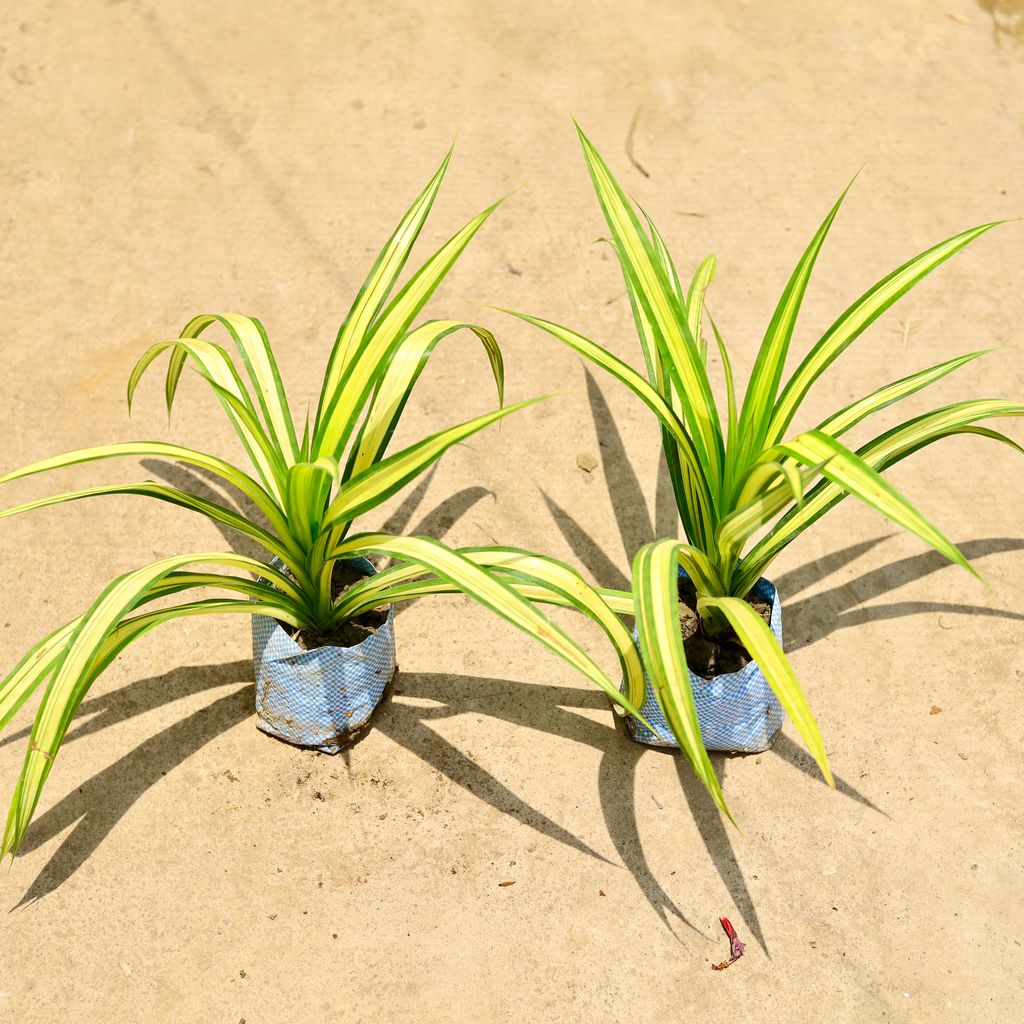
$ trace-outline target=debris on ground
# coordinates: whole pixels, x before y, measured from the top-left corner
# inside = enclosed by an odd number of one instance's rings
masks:
[[[744,954],[745,944],[740,941],[736,932],[727,917],[721,917],[720,922],[726,934],[730,941],[730,958],[718,964],[713,964],[712,969],[718,971],[724,970],[737,960]]]

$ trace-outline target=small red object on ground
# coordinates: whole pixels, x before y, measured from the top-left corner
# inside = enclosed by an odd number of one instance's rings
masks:
[[[740,941],[736,932],[727,917],[722,917],[720,922],[726,934],[730,941],[730,959],[718,964],[713,964],[712,969],[718,971],[724,970],[727,968],[744,954],[745,944]]]

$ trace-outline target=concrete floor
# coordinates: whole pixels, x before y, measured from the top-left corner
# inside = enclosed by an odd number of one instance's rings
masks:
[[[822,785],[789,727],[769,754],[716,761],[743,833],[725,825],[676,757],[630,744],[596,690],[465,600],[420,601],[398,615],[400,682],[368,738],[337,759],[291,749],[256,732],[246,621],[178,623],[132,647],[93,688],[52,775],[22,854],[0,878],[0,1021],[298,1021],[1011,1021],[1024,1016],[1021,772],[1024,581],[1021,462],[1008,450],[971,438],[945,442],[898,466],[891,477],[976,559],[990,591],[853,502],[833,512],[777,562],[788,650],[817,715],[840,787]],[[595,238],[603,231],[568,116],[577,116],[688,269],[713,250],[720,267],[709,301],[742,378],[797,255],[850,175],[865,166],[821,258],[794,345],[801,352],[863,288],[919,250],[974,223],[1024,214],[1024,8],[1019,1],[596,3],[76,3],[32,1],[0,11],[0,278],[0,466],[9,468],[64,449],[134,437],[169,438],[233,456],[233,437],[202,387],[187,379],[169,432],[155,375],[128,421],[123,386],[136,355],[201,311],[242,310],[268,326],[297,409],[312,395],[337,326],[380,244],[456,136],[457,154],[420,252],[507,190],[524,186],[481,234],[429,308],[433,315],[478,319],[496,328],[507,353],[511,399],[560,388],[560,396],[449,452],[425,490],[365,521],[444,535],[451,544],[521,543],[576,562],[605,585],[620,584],[636,546],[669,527],[656,501],[657,429],[644,408],[608,378],[588,385],[580,360],[536,331],[480,307],[490,302],[569,322],[636,363],[640,360],[617,270]],[[807,425],[881,383],[967,350],[1005,347],[900,408],[903,416],[960,398],[1024,396],[1024,224],[992,232],[938,272],[870,330],[809,397]],[[110,576],[159,556],[224,546],[214,527],[188,514],[124,497],[52,509],[1,523],[0,666],[11,666],[37,637],[82,611]],[[467,339],[439,350],[407,412],[402,437],[411,438],[491,407],[485,363]],[[166,473],[168,468],[104,464],[5,488],[3,506],[62,489]],[[23,758],[27,707],[0,738],[0,784],[8,793]],[[722,974],[724,914],[747,943],[747,956]],[[558,616],[606,659],[594,632]],[[602,456],[590,476],[575,463],[583,451]]]

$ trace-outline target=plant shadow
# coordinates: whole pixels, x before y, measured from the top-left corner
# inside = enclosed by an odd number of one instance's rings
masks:
[[[635,777],[641,756],[667,756],[629,740],[618,717],[608,712],[613,724],[598,722],[575,712],[607,708],[605,696],[594,690],[438,673],[399,674],[392,694],[375,713],[372,726],[474,796],[543,835],[589,857],[609,863],[605,855],[527,801],[432,727],[439,721],[469,714],[498,719],[593,747],[602,753],[597,782],[602,813],[610,838],[622,862],[657,915],[671,929],[670,919],[703,936],[656,877],[645,857],[638,824]],[[53,805],[33,822],[21,849],[31,853],[71,828],[13,909],[21,908],[52,892],[73,875],[146,791],[204,745],[253,715],[254,685],[248,682],[147,739]],[[251,662],[239,661],[216,666],[188,666],[142,680],[83,702],[81,716],[65,741],[70,744],[178,699],[216,690],[251,677]],[[682,789],[701,836],[755,940],[768,950],[756,911],[735,858],[729,834],[705,791],[679,762]],[[840,780],[840,790],[871,807],[872,803]],[[1,746],[27,738],[27,729],[4,737]],[[432,706],[407,703],[404,698],[432,701]],[[723,771],[724,761],[716,757],[716,769]]]
[[[387,698],[376,711],[371,725],[469,792],[549,838],[596,859],[607,859],[578,837],[516,795],[511,789],[432,729],[430,723],[465,714],[488,715],[606,749],[615,745],[615,731],[572,713],[572,708],[605,707],[601,694],[584,690],[451,675],[399,673],[391,694],[437,701],[436,707],[423,708]],[[29,854],[75,826],[52,855],[16,906],[23,906],[53,892],[83,864],[127,812],[148,789],[207,743],[253,715],[254,686],[250,681],[148,738],[34,819],[20,851]],[[189,666],[137,681],[104,695],[87,699],[64,744],[70,744],[182,698],[208,692],[252,677],[251,661],[239,661],[216,666]],[[0,748],[27,739],[31,730],[27,727],[0,739]],[[346,760],[352,756],[354,743],[345,750]]]

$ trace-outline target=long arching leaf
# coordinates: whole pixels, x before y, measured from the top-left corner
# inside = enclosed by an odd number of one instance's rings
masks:
[[[546,331],[615,377],[645,402],[671,436],[677,446],[684,468],[690,471],[696,487],[695,497],[702,516],[707,519],[711,518],[712,497],[704,466],[684,425],[660,393],[631,367],[600,346],[576,332],[555,323],[511,310],[500,310]]]
[[[442,455],[451,446],[508,415],[544,399],[535,397],[475,418],[431,436],[379,462],[342,485],[324,517],[323,531],[327,531],[341,526],[395,493]]]
[[[636,605],[636,623],[645,667],[662,709],[680,748],[719,809],[733,820],[701,737],[681,634],[678,607],[678,569],[680,552],[685,546],[673,540],[660,540],[642,546],[633,560],[633,582]]]
[[[841,353],[872,323],[911,288],[943,262],[1001,222],[991,222],[960,233],[929,249],[901,266],[870,288],[839,317],[812,349],[788,382],[775,408],[766,436],[769,443],[780,440],[788,429],[794,415],[810,387]]]
[[[264,328],[258,320],[239,314],[206,314],[195,317],[182,331],[182,338],[195,338],[208,326],[216,322],[225,327],[242,356],[275,448],[283,465],[289,465],[298,460],[299,450],[294,424],[277,364]]]
[[[449,150],[437,171],[403,217],[395,231],[381,251],[362,286],[340,330],[328,361],[317,411],[317,422],[321,421],[326,410],[326,400],[333,396],[347,367],[350,354],[367,332],[390,293],[408,259],[417,238],[428,216],[450,161],[453,150]]]
[[[46,497],[6,509],[0,510],[0,520],[28,511],[91,497],[124,494],[147,496],[197,512],[210,519],[232,528],[254,540],[273,554],[289,564],[300,555],[289,537],[278,537],[233,510],[171,486],[149,482],[131,484],[105,485]]]
[[[276,532],[286,531],[283,511],[271,495],[246,473],[218,457],[170,443],[155,441],[141,441],[114,444],[74,450],[33,463],[0,476],[1,484],[39,473],[105,459],[127,457],[155,457],[185,463],[211,472],[240,491],[255,504],[268,519]]]
[[[345,475],[345,480],[365,470],[384,454],[410,394],[434,349],[441,340],[462,329],[471,331],[484,346],[497,387],[499,407],[504,401],[504,370],[501,352],[492,333],[476,325],[454,321],[431,321],[410,332],[395,350],[370,404],[366,419],[351,452]]]
[[[841,486],[849,493],[922,539],[950,560],[978,576],[976,571],[959,550],[902,495],[882,478],[868,463],[833,438],[818,431],[810,431],[792,440],[778,445],[777,450],[808,466],[823,464],[821,471],[826,478]]]
[[[720,478],[723,444],[717,410],[703,361],[675,292],[662,271],[655,247],[645,234],[629,200],[590,141],[577,124],[577,130],[595,191],[614,239],[627,285],[633,292],[655,330],[658,344],[665,349],[666,366],[681,394],[687,419],[693,426],[693,439],[712,485]]]
[[[858,449],[857,456],[877,473],[932,442],[962,431],[982,432],[970,426],[982,419],[1001,416],[1024,416],[1024,405],[1006,400],[973,400],[954,404],[914,418],[882,434]],[[778,553],[825,513],[847,496],[847,489],[839,483],[830,480],[821,482],[808,494],[802,507],[791,511],[758,543],[741,563],[733,587],[733,593],[744,593],[761,576]],[[1015,443],[992,431],[988,436],[1013,444]]]
[[[709,597],[702,600],[705,604],[720,609],[730,623],[752,659],[756,662],[787,713],[803,737],[809,750],[819,766],[827,783],[834,788],[834,781],[828,762],[822,738],[805,696],[779,643],[761,616],[744,600],[732,597],[715,598]]]
[[[988,349],[971,353],[945,361],[900,379],[874,391],[865,397],[845,407],[822,422],[816,429],[833,437],[838,437],[868,416],[889,406],[943,378],[954,371],[995,349]]]
[[[334,551],[336,557],[370,551],[411,562],[456,586],[460,591],[512,624],[554,652],[596,684],[618,705],[643,720],[638,707],[622,694],[592,658],[561,629],[506,583],[468,558],[429,538],[417,537],[393,537],[383,534],[363,534],[350,537]]]
[[[427,260],[382,313],[367,336],[358,343],[334,387],[326,392],[314,434],[313,449],[317,456],[327,455],[340,460],[366,400],[385,372],[392,355],[401,342],[409,326],[473,237],[500,204],[502,200],[488,208],[468,223]]]
[[[739,421],[739,432],[742,439],[741,465],[746,464],[763,445],[767,432],[797,317],[818,255],[830,228],[853,182],[842,193],[827,215],[796,266],[782,294],[759,350],[747,389]]]
[[[130,413],[135,391],[143,374],[156,358],[170,348],[171,354],[165,386],[167,408],[170,415],[182,366],[187,358],[191,358],[197,370],[214,389],[236,433],[247,452],[264,484],[278,499],[285,466],[275,456],[264,431],[260,428],[252,400],[227,352],[220,346],[202,339],[180,339],[156,343],[146,350],[133,368],[128,381],[127,398]]]

